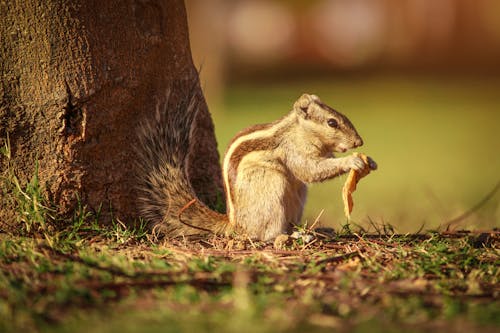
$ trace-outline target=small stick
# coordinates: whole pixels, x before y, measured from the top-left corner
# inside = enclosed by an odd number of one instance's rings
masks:
[[[189,227],[200,230],[205,232],[212,233],[213,233],[211,230],[197,226],[195,226],[186,222],[182,221],[181,216],[182,213],[188,208],[196,202],[196,199],[193,199],[190,201],[179,210],[178,216],[179,222]]]
[[[473,213],[479,209],[494,196],[499,189],[500,187],[500,180],[496,185],[491,192],[490,192],[480,201],[474,206],[470,209],[457,217],[445,223],[444,226],[446,226],[446,230],[448,231],[450,227],[451,226],[467,218]]]

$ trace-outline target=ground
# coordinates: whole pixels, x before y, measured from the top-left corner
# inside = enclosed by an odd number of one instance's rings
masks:
[[[365,234],[351,229],[349,225],[334,233],[328,229],[313,234],[312,242],[305,243],[304,238],[282,240],[281,244],[267,244],[241,239],[211,237],[155,240],[141,225],[132,230],[117,222],[112,226],[101,226],[96,222],[85,224],[76,218],[71,226],[59,231],[31,231],[30,237],[0,234],[0,332],[85,332],[91,329],[95,332],[171,332],[193,331],[242,332],[322,332],[334,329],[347,332],[415,332],[432,331],[497,332],[500,327],[499,241],[500,235],[497,231],[483,232],[450,232],[397,235],[381,227],[377,233]]]

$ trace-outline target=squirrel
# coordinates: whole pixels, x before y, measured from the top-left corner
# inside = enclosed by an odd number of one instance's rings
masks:
[[[362,145],[363,141],[350,120],[344,115],[322,102],[316,95],[304,94],[294,103],[291,111],[282,118],[270,123],[252,126],[239,132],[230,142],[223,160],[222,175],[226,201],[227,214],[219,213],[211,209],[197,198],[188,178],[187,168],[194,129],[194,121],[199,108],[200,92],[193,91],[174,106],[166,100],[164,109],[157,107],[154,119],[141,124],[138,136],[139,208],[141,216],[149,222],[153,230],[167,236],[174,236],[208,233],[227,235],[231,233],[242,233],[251,239],[269,241],[282,234],[290,233],[294,225],[300,224],[307,193],[307,184],[334,178],[351,170],[363,170],[366,162],[356,155],[335,158],[333,152],[343,152]],[[370,166],[377,165],[370,158]]]

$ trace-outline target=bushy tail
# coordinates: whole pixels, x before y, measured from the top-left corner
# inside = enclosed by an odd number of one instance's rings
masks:
[[[196,86],[187,92],[183,91],[178,93],[184,95],[175,95],[173,90],[167,92],[164,100],[158,102],[154,117],[145,121],[139,126],[137,147],[138,178],[138,202],[141,216],[149,222],[153,231],[173,237],[183,235],[201,234],[210,232],[219,234],[225,232],[228,228],[227,216],[211,210],[198,199],[190,183],[188,175],[188,156],[194,130],[194,122],[202,100],[200,89]]]

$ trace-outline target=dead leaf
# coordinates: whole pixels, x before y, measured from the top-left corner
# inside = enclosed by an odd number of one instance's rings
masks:
[[[365,163],[365,169],[357,171],[351,169],[349,173],[345,183],[342,189],[342,196],[344,204],[344,212],[346,217],[350,220],[350,214],[352,211],[353,206],[352,193],[356,190],[356,186],[360,179],[365,176],[369,174],[372,169],[372,166],[367,156],[363,154],[359,153],[354,153],[354,155],[360,157]]]

